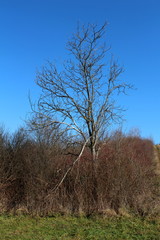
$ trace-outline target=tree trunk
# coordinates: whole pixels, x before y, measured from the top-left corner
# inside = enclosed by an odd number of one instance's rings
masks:
[[[91,153],[92,155],[92,171],[91,169],[92,173],[92,197],[91,195],[92,199],[92,208],[91,206],[92,213],[97,212],[98,210],[98,194],[97,189],[98,191],[97,175],[96,167],[97,163],[96,164],[97,157],[96,152],[95,145],[92,145]]]

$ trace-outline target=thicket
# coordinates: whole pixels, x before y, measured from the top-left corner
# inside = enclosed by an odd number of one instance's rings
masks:
[[[123,208],[127,209],[142,216],[153,213],[157,213],[158,203],[158,192],[155,173],[153,165],[154,150],[152,141],[147,139],[143,139],[139,136],[129,135],[124,135],[121,131],[117,131],[103,142],[98,144],[101,146],[98,157],[95,164],[95,171],[93,172],[92,163],[93,165],[92,157],[89,149],[87,145],[80,159],[68,173],[65,177],[65,174],[77,157],[80,151],[78,142],[69,142],[69,136],[58,137],[56,131],[38,130],[29,134],[25,129],[19,129],[16,133],[11,136],[1,129],[0,134],[0,212],[11,212],[24,211],[25,213],[43,215],[51,215],[57,213],[63,213],[82,214],[89,215],[95,213],[105,214],[108,208],[117,213]],[[64,176],[64,180],[59,184]]]

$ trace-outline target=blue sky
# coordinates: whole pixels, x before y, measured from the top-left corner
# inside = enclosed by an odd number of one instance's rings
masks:
[[[35,83],[36,70],[44,64],[47,59],[54,60],[61,62],[66,58],[66,53],[65,44],[73,32],[75,31],[77,22],[103,24],[106,20],[108,23],[106,43],[111,47],[111,51],[114,55],[125,68],[125,72],[123,75],[124,80],[134,84],[137,90],[130,92],[129,96],[121,99],[121,104],[128,109],[125,113],[125,121],[122,128],[126,131],[132,128],[139,128],[143,137],[151,137],[155,143],[160,143],[160,73],[160,0],[105,0],[80,0],[82,1],[71,0],[0,0],[0,110],[0,124],[4,125],[6,129],[12,132],[22,125],[25,118],[30,110],[28,96],[29,90],[34,100],[40,92]]]

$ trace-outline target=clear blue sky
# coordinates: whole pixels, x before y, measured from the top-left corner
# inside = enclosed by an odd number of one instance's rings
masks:
[[[160,143],[160,40],[160,0],[79,0],[81,1],[72,0],[0,0],[0,124],[4,124],[6,129],[12,131],[16,130],[19,126],[23,125],[23,121],[30,110],[28,99],[29,90],[34,99],[38,96],[39,90],[34,82],[36,69],[45,63],[46,59],[62,61],[66,56],[65,44],[68,39],[75,29],[78,21],[82,23],[94,23],[103,24],[105,20],[109,22],[107,33],[107,43],[112,46],[111,50],[114,55],[125,68],[124,79],[136,86],[137,90],[129,93],[131,94],[121,100],[123,105],[128,109],[125,115],[126,122],[122,125],[125,131],[131,128],[139,128],[143,137],[152,137],[155,143]]]

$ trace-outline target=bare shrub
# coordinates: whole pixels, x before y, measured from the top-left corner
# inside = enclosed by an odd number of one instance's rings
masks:
[[[66,176],[60,185],[58,184],[77,158],[80,149],[78,143],[69,143],[66,137],[64,145],[64,139],[57,141],[53,136],[52,141],[47,140],[47,135],[50,139],[53,135],[48,135],[41,133],[41,138],[33,136],[28,136],[24,129],[20,129],[10,138],[1,131],[0,140],[0,195],[1,199],[0,206],[0,211],[4,210],[17,212],[17,209],[26,209],[26,212],[31,214],[46,215],[57,213],[86,214],[88,217],[90,214],[104,212],[108,209],[112,209],[118,214],[120,209],[125,208],[143,216],[152,212],[157,203],[158,189],[155,179],[155,172],[153,166],[153,144],[151,140],[143,139],[140,136],[126,135],[119,131],[115,133],[105,142],[99,143],[100,149],[97,161],[93,166],[92,154],[89,148],[85,147],[83,154]]]
[[[128,207],[141,214],[146,214],[148,213],[143,211],[149,211],[151,199],[148,197],[153,196],[152,192],[154,183],[153,162],[153,145],[152,141],[148,140],[141,139],[140,137],[133,137],[125,136],[122,134],[117,133],[102,150],[100,155],[98,173],[100,183],[99,183],[101,195],[101,199],[106,199],[107,204],[112,208],[118,213],[120,207]],[[143,201],[148,202],[148,210],[143,208],[144,206]],[[105,205],[103,200],[100,201]],[[141,201],[138,200],[141,199]]]

